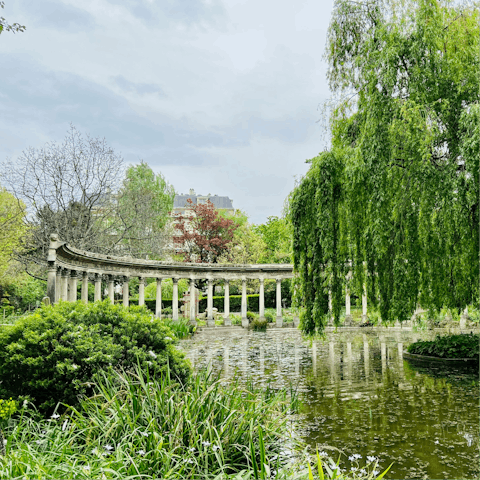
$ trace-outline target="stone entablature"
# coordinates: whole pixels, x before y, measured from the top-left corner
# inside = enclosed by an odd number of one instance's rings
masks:
[[[101,300],[101,279],[106,276],[108,287],[108,296],[113,302],[115,278],[123,282],[123,305],[129,306],[128,278],[139,277],[139,305],[144,304],[144,281],[147,277],[157,279],[157,295],[156,315],[161,317],[161,279],[171,278],[173,282],[173,294],[172,307],[174,320],[178,320],[178,279],[189,279],[192,298],[194,297],[195,281],[206,279],[208,283],[207,310],[207,324],[213,327],[213,281],[222,280],[225,286],[225,325],[231,325],[229,314],[229,281],[242,280],[242,325],[248,326],[247,316],[246,285],[247,279],[258,279],[260,283],[260,317],[264,317],[264,279],[275,279],[277,284],[277,325],[282,325],[281,293],[281,280],[293,277],[293,266],[289,264],[266,264],[250,265],[228,264],[209,264],[170,262],[136,259],[129,257],[119,257],[80,250],[61,242],[56,234],[51,234],[48,258],[48,269],[47,294],[52,304],[60,300],[77,301],[77,280],[82,281],[81,300],[88,303],[88,283],[92,276],[95,284],[95,301]],[[195,322],[194,302],[189,302],[192,306],[189,316],[191,322]]]

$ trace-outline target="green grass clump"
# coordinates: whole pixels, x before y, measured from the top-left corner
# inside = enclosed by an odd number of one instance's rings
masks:
[[[261,331],[266,332],[268,323],[266,319],[264,320],[258,319],[260,318],[255,318],[254,320],[250,322],[249,327],[251,329],[255,331]]]
[[[163,318],[162,320],[163,324],[169,328],[172,331],[176,338],[181,339],[190,337],[194,333],[196,329],[193,325],[190,324],[189,319],[184,317],[180,317],[177,321],[173,321],[172,319],[168,318]]]
[[[171,330],[160,321],[155,321],[145,307],[125,307],[112,304],[108,300],[86,305],[81,302],[61,302],[54,306],[45,306],[28,316],[16,322],[14,326],[2,329],[0,335],[0,397],[9,398],[27,397],[43,412],[51,411],[59,402],[74,406],[78,404],[78,396],[91,393],[95,375],[112,367],[129,369],[139,364],[153,375],[163,373],[168,367],[180,381],[184,381],[190,376],[190,367],[183,355],[174,348],[175,336]]]
[[[448,335],[442,336],[437,335],[434,341],[418,341],[408,346],[407,350],[409,353],[436,357],[445,358],[479,358],[479,335],[471,333],[469,334]]]
[[[54,414],[51,418],[39,420],[35,412],[23,409],[11,422],[5,433],[7,440],[6,455],[0,458],[0,478],[19,479],[24,477],[48,479],[67,478],[107,478],[117,479],[164,478],[213,478],[217,475],[236,473],[252,469],[253,463],[264,464],[266,452],[270,455],[277,453],[284,440],[287,404],[276,392],[266,392],[251,386],[243,387],[238,385],[225,387],[204,373],[198,374],[186,385],[177,382],[172,373],[167,371],[160,377],[152,378],[138,366],[134,373],[109,372],[99,376],[91,398],[82,398],[77,409],[69,409],[60,416]]]

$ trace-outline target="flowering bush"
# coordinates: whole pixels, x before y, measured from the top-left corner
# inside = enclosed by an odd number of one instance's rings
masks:
[[[130,369],[137,364],[156,375],[169,369],[173,376],[182,382],[188,378],[190,369],[186,361],[173,345],[175,336],[163,323],[154,320],[144,307],[131,307],[127,309],[122,306],[112,304],[108,300],[91,304],[62,302],[54,306],[45,306],[0,333],[0,395],[7,397],[27,397],[42,411],[52,410],[59,401],[72,406],[78,404],[78,395],[91,393],[95,376],[103,370],[115,367]]]

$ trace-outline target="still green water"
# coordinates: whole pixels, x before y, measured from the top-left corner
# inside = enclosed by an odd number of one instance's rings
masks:
[[[417,333],[405,331],[387,332],[365,331],[361,329],[327,334],[325,340],[312,341],[304,339],[299,331],[291,329],[271,330],[265,333],[216,328],[212,331],[198,333],[193,339],[182,342],[181,346],[197,369],[210,367],[227,381],[235,375],[241,379],[254,378],[257,385],[269,385],[281,388],[293,385],[298,389],[300,404],[298,413],[291,416],[295,434],[314,448],[328,451],[328,447],[334,447],[345,452],[342,462],[344,467],[351,468],[347,457],[354,454],[377,456],[382,469],[394,462],[385,479],[475,479],[479,477],[479,387],[478,370],[440,365],[419,367],[403,359],[402,351],[415,340],[433,338],[435,334],[428,332]]]

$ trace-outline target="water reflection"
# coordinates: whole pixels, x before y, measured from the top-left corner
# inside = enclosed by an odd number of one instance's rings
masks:
[[[273,386],[280,388],[293,384],[298,386],[301,402],[299,414],[294,417],[296,434],[313,446],[328,445],[341,449],[348,455],[355,453],[379,456],[382,468],[395,462],[387,478],[393,479],[410,478],[478,478],[479,413],[478,372],[436,365],[431,367],[410,365],[403,357],[403,349],[416,338],[430,338],[431,333],[398,332],[381,334],[357,332],[329,333],[325,341],[305,341],[298,331],[238,332],[218,331],[203,333],[181,344],[197,369],[211,367],[228,382],[234,374],[240,375],[240,380],[253,376],[256,384]]]

